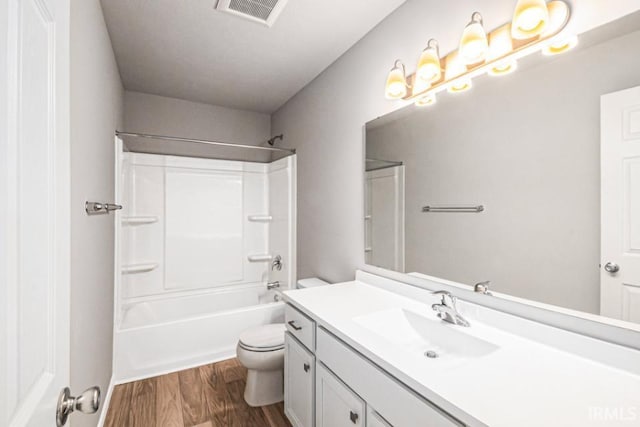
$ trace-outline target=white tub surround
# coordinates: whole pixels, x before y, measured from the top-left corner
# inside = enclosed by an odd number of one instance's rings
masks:
[[[440,298],[423,289],[385,279],[376,279],[374,285],[363,282],[372,275],[358,272],[358,280],[332,286],[286,292],[286,302],[317,324],[317,339],[308,350],[315,351],[316,366],[326,366],[367,403],[367,413],[372,408],[393,425],[405,425],[390,405],[387,415],[367,399],[376,400],[376,394],[363,386],[362,381],[350,373],[356,366],[343,361],[353,359],[363,366],[360,375],[372,366],[389,375],[437,408],[447,414],[433,425],[458,425],[505,427],[524,427],[557,426],[568,427],[640,425],[640,352],[551,327],[469,303],[458,301],[459,312],[472,324],[469,328],[443,323],[437,319],[431,305],[440,302]],[[433,359],[425,356],[427,350],[434,350],[439,356]],[[554,342],[565,342],[561,350]]]
[[[295,155],[267,163],[120,152],[117,202],[124,208],[116,213],[116,261],[114,355],[114,376],[117,383],[156,375],[233,357],[239,334],[249,328],[283,320],[283,304],[277,301],[275,290],[268,289],[267,283],[279,282],[280,289],[295,288],[294,232],[295,218]],[[279,255],[282,260],[282,269],[272,269],[272,263]]]

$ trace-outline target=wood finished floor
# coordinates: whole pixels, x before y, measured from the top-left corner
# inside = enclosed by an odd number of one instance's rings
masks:
[[[247,405],[243,397],[246,375],[246,370],[235,358],[220,362],[174,373],[116,386],[113,391],[104,427],[214,427],[223,426],[246,427],[291,427],[284,413],[283,403],[257,408],[253,408]]]

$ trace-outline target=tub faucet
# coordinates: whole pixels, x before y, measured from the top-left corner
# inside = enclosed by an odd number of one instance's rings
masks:
[[[268,290],[272,290],[280,287],[280,282],[278,281],[273,281],[275,282],[271,282],[267,283],[267,288]]]
[[[432,304],[432,309],[437,312],[438,317],[444,321],[452,324],[467,327],[471,324],[463,317],[459,313],[456,306],[457,298],[447,291],[440,290],[432,292],[435,295],[441,295],[441,304]]]

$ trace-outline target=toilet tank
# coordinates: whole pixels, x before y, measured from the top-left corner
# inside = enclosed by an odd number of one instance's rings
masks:
[[[329,283],[319,278],[315,277],[313,278],[307,278],[298,280],[296,288],[298,289],[302,289],[320,286],[327,285],[329,285]]]

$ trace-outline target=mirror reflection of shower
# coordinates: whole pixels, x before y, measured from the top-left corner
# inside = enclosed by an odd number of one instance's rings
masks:
[[[404,272],[404,240],[405,202],[404,198],[405,190],[405,167],[403,162],[378,159],[367,158],[365,164],[365,263]]]

